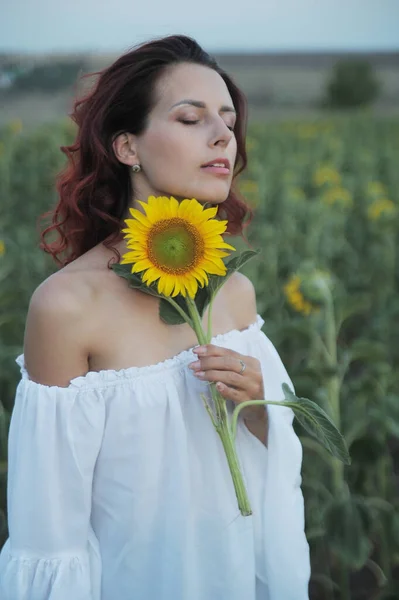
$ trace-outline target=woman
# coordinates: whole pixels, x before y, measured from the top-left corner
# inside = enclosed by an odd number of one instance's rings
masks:
[[[228,233],[241,233],[249,208],[232,192],[233,178],[245,165],[245,98],[228,76],[190,37],[172,36],[136,47],[102,72],[94,89],[76,104],[73,116],[78,126],[76,144],[64,149],[70,160],[58,183],[60,198],[51,227],[43,233],[43,246],[63,267],[40,285],[31,297],[24,342],[24,354],[17,358],[22,373],[10,426],[8,493],[10,535],[0,555],[0,599],[5,600],[302,600],[308,599],[309,553],[304,530],[303,498],[300,486],[301,447],[292,427],[293,411],[282,407],[247,407],[237,429],[237,448],[253,512],[248,518],[240,515],[223,448],[200,398],[209,381],[220,381],[230,409],[248,398],[282,399],[282,382],[292,384],[274,346],[261,330],[263,319],[257,314],[254,285],[239,272],[228,280],[217,295],[212,312],[213,337],[205,355],[195,351],[196,336],[188,324],[168,326],[158,316],[158,300],[132,288],[109,267],[127,248],[120,232],[130,207],[141,208],[137,201],[160,195],[214,204],[228,220]],[[45,234],[55,232],[60,237],[47,244]]]

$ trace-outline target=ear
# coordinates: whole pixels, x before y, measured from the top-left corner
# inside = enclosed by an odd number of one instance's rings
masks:
[[[131,166],[139,162],[136,147],[136,136],[127,132],[125,132],[118,135],[113,141],[112,145],[115,155],[118,160],[124,164]]]

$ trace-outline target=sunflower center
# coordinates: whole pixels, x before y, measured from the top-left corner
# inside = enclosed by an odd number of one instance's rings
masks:
[[[149,258],[155,266],[168,273],[175,274],[183,274],[193,269],[204,254],[204,242],[197,228],[190,223],[183,219],[176,217],[170,219],[166,219],[159,222],[154,225],[149,232],[147,244]]]

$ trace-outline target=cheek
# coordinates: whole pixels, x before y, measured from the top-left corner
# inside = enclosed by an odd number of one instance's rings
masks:
[[[190,142],[189,137],[182,132],[166,130],[164,131],[160,128],[151,133],[146,141],[145,155],[150,164],[158,164],[162,163],[165,167],[170,169],[175,165],[178,167],[182,165],[182,159],[187,163],[190,156]]]
[[[159,193],[163,193],[167,195],[193,195],[192,186],[196,178],[195,168],[201,159],[195,156],[192,141],[186,131],[176,131],[164,130],[159,127],[148,133],[141,154],[149,185]]]

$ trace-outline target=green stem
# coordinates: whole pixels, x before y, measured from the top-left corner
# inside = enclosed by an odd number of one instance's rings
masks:
[[[389,497],[388,483],[390,475],[393,471],[393,466],[391,463],[389,453],[384,455],[380,459],[379,464],[376,470],[379,493],[379,497],[387,501]],[[387,530],[387,519],[383,518],[381,527],[382,533],[380,540],[380,561],[382,569],[389,577],[392,566],[392,554],[389,543],[389,533]],[[379,386],[381,403],[385,423],[389,417],[384,400],[389,388],[389,380],[387,375],[384,375]],[[384,446],[388,443],[386,430],[383,435]]]
[[[233,438],[231,434],[229,424],[227,419],[224,419],[217,430],[223,445],[232,477],[238,503],[240,511],[243,516],[250,516],[252,512],[250,503],[242,476]]]
[[[337,334],[333,299],[330,292],[327,297],[326,308],[326,326],[325,331],[326,339],[325,343],[330,359],[330,365],[336,370],[338,366],[337,347]],[[334,375],[329,380],[327,384],[329,403],[332,417],[335,422],[336,427],[340,430],[341,426],[340,401],[340,379],[339,375]],[[339,493],[342,488],[344,480],[344,464],[336,458],[332,458],[333,480],[334,492]]]
[[[339,579],[340,596],[340,600],[351,600],[351,597],[349,581],[349,574],[345,564],[342,562],[340,562],[338,567],[339,571],[338,575]]]
[[[207,340],[206,335],[203,329],[202,324],[198,310],[194,300],[190,297],[186,295],[186,302],[189,314],[191,318],[192,323],[192,327],[196,333],[198,341],[202,345],[207,345]]]
[[[210,389],[216,412],[216,420],[210,412],[210,407],[206,403],[206,408],[211,417],[212,421],[221,440],[226,456],[232,478],[240,512],[244,516],[248,516],[252,514],[251,508],[245,485],[240,468],[240,466],[229,422],[225,399],[218,393],[214,382],[210,382]],[[198,310],[194,300],[187,295],[186,300],[188,311],[192,321],[192,326],[196,334],[200,344],[205,345],[208,343],[207,336],[204,331]]]
[[[213,414],[210,406],[209,405],[205,395],[204,394],[200,394],[201,397],[203,401],[205,407],[208,413],[215,428],[216,430],[218,426]]]
[[[211,319],[213,303],[215,296],[212,296],[208,307],[208,315],[207,334],[207,343],[210,343],[212,337],[211,324]]]
[[[245,407],[254,405],[279,404],[278,402],[269,401],[265,400],[252,400],[246,401],[241,403],[236,406],[234,410],[232,415],[231,426],[232,435],[234,441],[236,437],[237,424],[237,420],[240,412]]]
[[[190,326],[190,327],[194,328],[193,325],[192,319],[190,319],[183,309],[179,306],[177,302],[174,301],[171,297],[165,296],[164,298],[177,310],[182,317]]]
[[[329,289],[326,294],[326,313],[325,334],[326,338],[325,343],[330,359],[330,365],[338,373],[337,340],[337,327],[335,317],[333,298]],[[327,384],[329,403],[332,418],[335,420],[335,425],[339,430],[341,425],[340,402],[340,388],[341,384],[339,375],[334,375],[329,380]],[[344,468],[343,463],[336,458],[332,457],[331,460],[333,484],[333,494],[338,495],[349,491],[345,489]],[[340,600],[350,600],[351,596],[349,574],[346,564],[340,559],[337,564],[340,593]]]
[[[236,431],[236,426],[238,415],[241,410],[247,406],[264,404],[290,408],[295,411],[296,410],[307,416],[308,420],[316,426],[318,425],[317,419],[305,408],[301,402],[296,402],[283,400],[281,401],[259,400],[251,400],[238,404],[233,412],[232,419],[232,425],[231,427],[235,437]]]
[[[388,542],[387,519],[383,517],[381,526],[382,534],[380,537],[380,560],[382,569],[388,576],[391,572],[391,554],[389,544]],[[386,500],[388,496],[387,483],[387,474],[393,471],[387,469],[388,463],[387,456],[384,456],[380,459],[377,471],[377,476],[379,483],[380,497]]]
[[[316,333],[315,340],[316,338],[316,348],[320,350],[323,356],[327,363],[328,364],[330,364],[331,360],[330,354],[322,337],[319,333]]]

